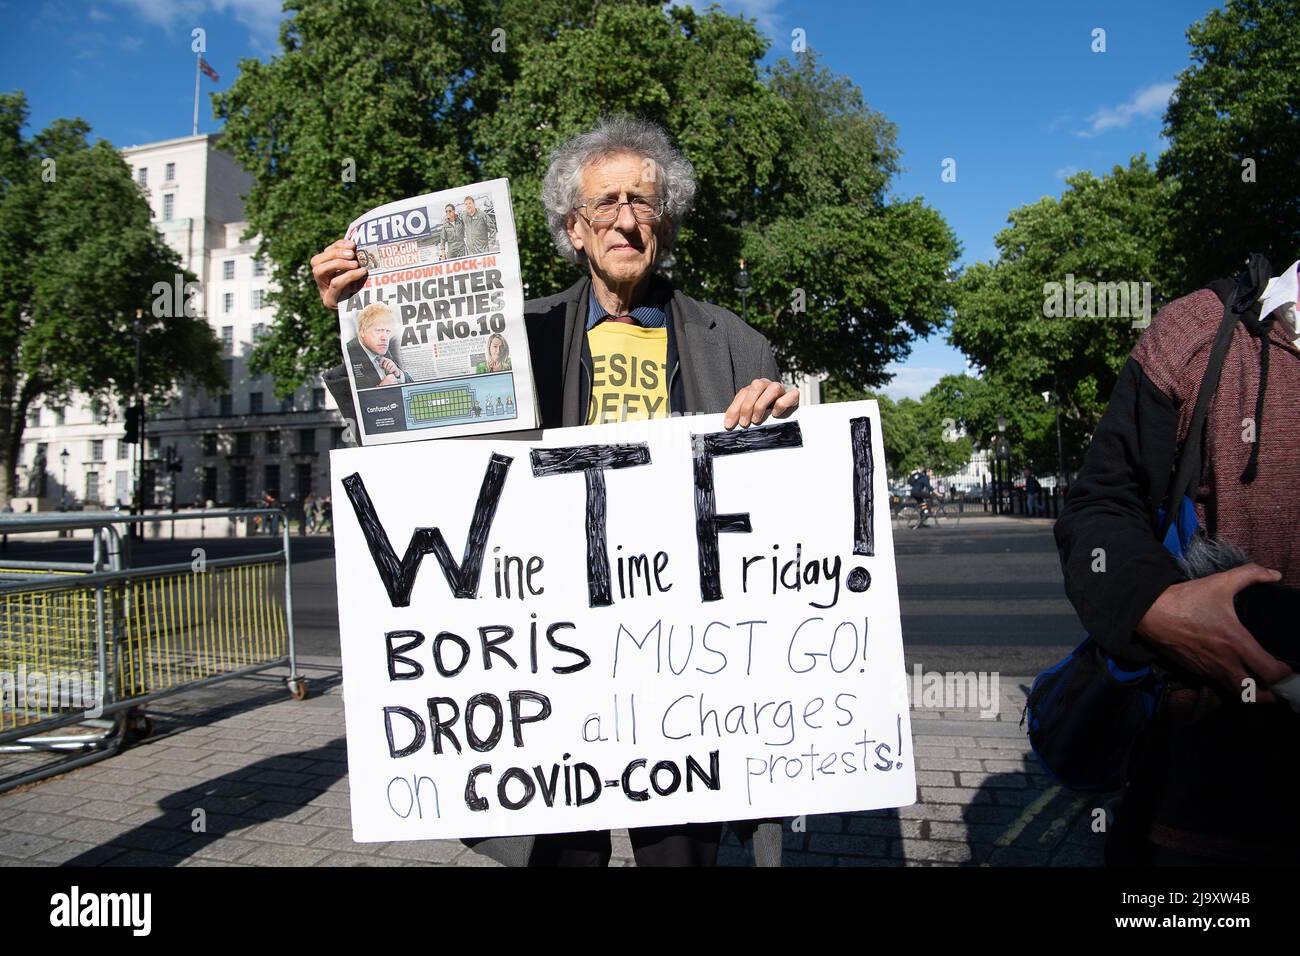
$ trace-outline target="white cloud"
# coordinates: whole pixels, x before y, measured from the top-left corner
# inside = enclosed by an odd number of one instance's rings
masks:
[[[780,30],[778,23],[777,10],[782,0],[685,0],[683,5],[691,7],[702,13],[715,2],[728,13],[734,15],[742,15],[756,21],[759,31],[774,40],[789,39],[789,32]]]
[[[1065,180],[1074,175],[1080,171],[1079,167],[1072,165],[1067,165],[1056,170],[1055,175],[1057,179]]]
[[[113,0],[118,4],[127,7],[147,23],[170,30],[182,22],[190,23],[204,12],[206,5],[205,0]]]
[[[1114,107],[1103,107],[1088,117],[1089,129],[1078,131],[1076,135],[1086,138],[1091,138],[1111,129],[1128,127],[1136,118],[1150,118],[1162,115],[1177,85],[1172,82],[1164,82],[1151,85],[1139,90],[1126,102]]]
[[[944,376],[952,373],[951,369],[936,367],[889,364],[885,370],[894,376],[890,382],[879,390],[895,401],[905,397],[918,400]]]
[[[279,23],[283,17],[282,0],[114,0],[117,4],[127,7],[145,22],[171,32],[180,27],[187,32],[197,26],[205,26],[201,19],[206,15],[231,15],[250,31],[250,39],[254,46],[263,52],[273,52],[277,47]]]

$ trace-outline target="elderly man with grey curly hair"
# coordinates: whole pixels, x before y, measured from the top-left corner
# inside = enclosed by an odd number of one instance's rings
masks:
[[[587,273],[564,292],[525,303],[525,318],[541,423],[546,428],[666,417],[670,415],[723,412],[725,428],[746,427],[789,415],[799,404],[799,390],[783,386],[770,343],[726,308],[688,297],[655,270],[668,258],[681,224],[693,206],[696,189],[694,168],[658,125],[629,117],[612,117],[567,141],[552,154],[541,191],[552,239],[561,256],[587,268]],[[533,865],[606,865],[612,852],[608,831],[484,840],[476,846],[502,862]],[[633,829],[630,834],[638,865],[714,865],[723,826],[719,823]],[[313,274],[325,306],[333,309],[360,289],[367,273],[355,260],[355,243],[340,239],[312,259]],[[753,835],[755,858],[761,864],[780,864],[781,825],[771,822],[732,824],[742,837]],[[341,365],[324,376],[345,417],[352,413],[345,371]]]

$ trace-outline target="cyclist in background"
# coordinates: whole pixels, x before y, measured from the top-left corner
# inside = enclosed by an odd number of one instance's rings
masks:
[[[911,497],[917,502],[920,516],[917,528],[924,527],[929,515],[929,509],[928,500],[933,493],[933,488],[929,476],[926,471],[918,469],[911,474],[908,479]]]

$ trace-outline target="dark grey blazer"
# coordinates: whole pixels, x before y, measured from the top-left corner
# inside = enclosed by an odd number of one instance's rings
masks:
[[[713,304],[696,300],[670,287],[672,325],[669,338],[670,406],[673,413],[717,413],[725,411],[739,390],[758,378],[779,379],[779,371],[769,341],[730,311]],[[563,292],[526,302],[524,311],[542,428],[566,427],[585,423],[586,399],[590,386],[589,356],[584,360],[585,331],[590,278],[585,277]],[[467,841],[475,850],[507,865],[526,866],[536,837],[498,837]],[[755,860],[758,866],[780,866],[782,861],[782,828],[779,820],[759,823],[752,841]],[[345,418],[355,416],[342,364],[323,375]]]

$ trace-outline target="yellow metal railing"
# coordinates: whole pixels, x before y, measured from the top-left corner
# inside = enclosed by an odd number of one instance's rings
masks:
[[[283,563],[270,561],[209,568],[202,572],[179,572],[133,579],[123,594],[122,632],[116,644],[117,658],[115,690],[119,700],[170,690],[210,677],[281,659],[287,652],[287,630],[283,594]]]
[[[120,701],[176,689],[195,682],[283,658],[288,651],[283,562],[274,560],[156,574],[147,573],[101,584],[103,624],[113,694],[108,700]],[[67,587],[0,592],[0,733],[90,707],[88,696],[67,693],[96,680],[100,689],[109,679],[100,672],[96,585],[79,586],[71,579]],[[25,573],[20,569],[0,569],[0,575]],[[37,680],[43,681],[44,692],[35,694]]]
[[[84,710],[83,700],[93,699],[92,691],[103,684],[98,646],[96,588],[71,586],[65,589],[8,592],[0,595],[0,732],[55,717],[69,710]],[[1,574],[32,573],[17,569],[0,569]]]

